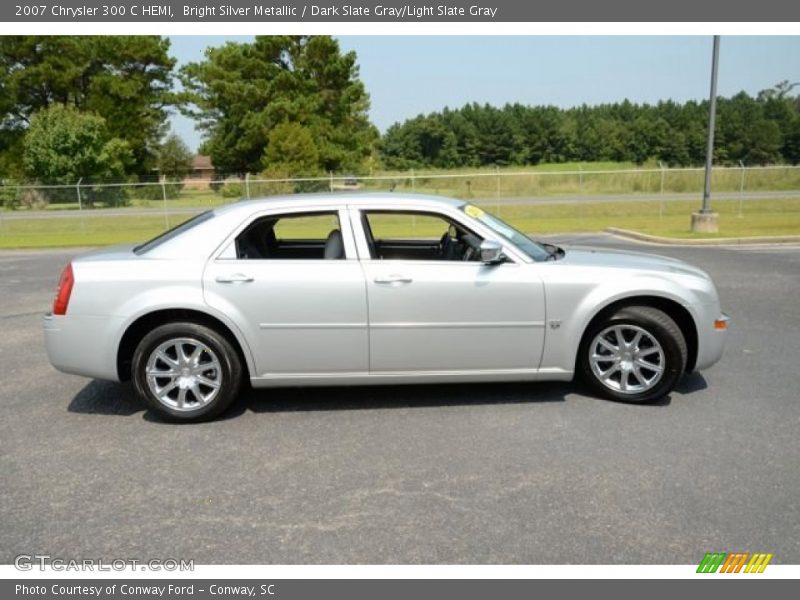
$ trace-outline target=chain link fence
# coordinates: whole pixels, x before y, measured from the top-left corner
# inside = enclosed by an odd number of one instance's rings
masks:
[[[241,178],[169,180],[131,183],[97,183],[80,180],[68,185],[44,185],[2,182],[0,186],[0,247],[91,245],[141,239],[175,225],[202,210],[242,200],[292,194],[322,192],[374,192],[419,193],[456,197],[471,201],[532,232],[553,233],[596,230],[611,226],[654,230],[667,228],[665,233],[675,235],[688,228],[688,215],[699,206],[703,185],[703,168],[659,168],[546,170],[502,168],[442,172],[415,170],[367,175],[330,174],[326,176],[265,179],[251,174]],[[800,233],[800,166],[746,166],[715,168],[712,175],[713,205],[724,216],[761,222],[768,231]]]

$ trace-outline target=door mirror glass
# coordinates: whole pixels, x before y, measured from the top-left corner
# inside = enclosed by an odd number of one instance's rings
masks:
[[[502,245],[494,240],[482,240],[480,247],[480,251],[481,261],[485,264],[496,264],[504,262],[505,258],[502,251]]]

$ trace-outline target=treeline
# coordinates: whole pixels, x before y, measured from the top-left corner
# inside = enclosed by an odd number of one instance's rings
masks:
[[[382,137],[369,119],[370,97],[360,77],[355,52],[344,52],[331,36],[258,36],[251,42],[208,47],[202,59],[178,68],[167,38],[156,36],[0,36],[0,177],[6,184],[25,183],[64,185],[147,181],[160,176],[179,181],[191,166],[192,155],[180,139],[169,135],[169,115],[178,111],[195,119],[205,136],[199,153],[210,155],[218,177],[256,173],[273,178],[341,173],[363,173],[378,169],[477,167],[488,165],[529,165],[545,162],[588,161],[663,162],[670,165],[695,165],[705,160],[707,102],[633,104],[629,102],[564,109],[551,106],[507,105],[501,108],[475,104],[420,116],[392,126]],[[716,151],[717,162],[754,164],[800,162],[800,100],[785,81],[753,98],[744,93],[720,99]],[[116,195],[101,187],[86,190],[85,200],[91,203],[95,195],[107,203],[125,203],[122,186]],[[29,193],[31,202],[57,199],[55,190],[44,199]]]
[[[684,103],[664,101],[655,105],[624,102],[563,109],[552,106],[531,106],[508,104],[501,108],[486,105],[472,104],[416,117],[390,127],[380,141],[380,156],[385,166],[394,169],[433,167],[441,168],[520,165],[574,161],[617,161],[643,163],[649,160],[660,161],[671,166],[698,165],[705,160],[708,111],[708,102],[689,101]],[[800,97],[790,95],[793,85],[783,82],[752,97],[742,91],[732,98],[718,98],[715,150],[715,161],[724,164],[800,163]]]
[[[368,119],[369,97],[359,77],[355,52],[343,52],[332,36],[258,36],[250,43],[230,43],[207,48],[203,59],[178,68],[167,38],[156,36],[0,36],[0,178],[5,184],[36,183],[52,186],[72,186],[80,180],[86,187],[84,199],[89,202],[98,194],[108,203],[119,204],[127,201],[122,186],[113,194],[99,183],[149,181],[162,176],[178,181],[190,168],[192,156],[184,143],[169,132],[169,115],[179,111],[195,119],[205,135],[200,154],[209,154],[219,177],[259,172],[274,177],[323,174],[329,171],[361,171],[373,159],[378,132]],[[24,204],[60,200],[57,190],[27,193]],[[17,201],[16,193],[0,201]]]

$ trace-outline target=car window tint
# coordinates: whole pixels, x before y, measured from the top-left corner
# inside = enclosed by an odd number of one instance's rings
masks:
[[[326,258],[326,243],[332,232],[341,230],[337,211],[310,212],[266,216],[255,220],[236,238],[236,258],[243,259],[276,260],[313,260]],[[338,258],[345,258],[340,234],[338,245]]]
[[[425,212],[376,210],[366,212],[364,227],[371,258],[382,260],[455,261],[479,261],[480,257],[479,249],[482,239],[458,223],[444,216]]]
[[[367,217],[373,237],[378,240],[422,239],[431,240],[438,240],[450,227],[450,223],[444,219],[433,215],[413,213],[390,213],[368,213]]]
[[[339,222],[338,217],[334,212],[329,214],[297,215],[281,216],[274,226],[275,237],[279,240],[325,240],[330,232],[335,229],[339,229]]]

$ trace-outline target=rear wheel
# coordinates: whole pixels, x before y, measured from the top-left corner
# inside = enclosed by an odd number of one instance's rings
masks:
[[[165,418],[175,421],[198,421],[211,419],[221,414],[235,398],[241,385],[242,367],[238,354],[225,337],[210,328],[195,323],[179,322],[159,326],[143,338],[135,351],[132,363],[132,377],[136,391],[148,405]]]
[[[579,353],[579,371],[583,378],[598,394],[616,400],[638,403],[657,400],[670,392],[684,374],[688,353],[685,338],[674,320],[662,311],[651,307],[633,306],[623,308],[607,319],[595,324],[586,332]]]

